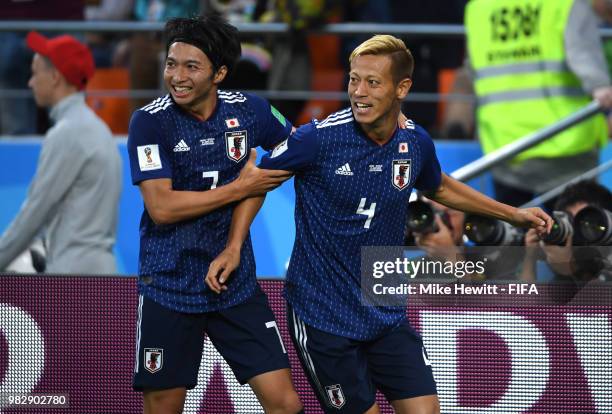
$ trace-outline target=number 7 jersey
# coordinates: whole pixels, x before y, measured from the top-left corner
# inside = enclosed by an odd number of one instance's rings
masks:
[[[362,340],[368,340],[395,326],[405,318],[405,308],[364,306],[361,302],[360,280],[361,246],[402,246],[409,198],[412,189],[433,190],[440,186],[441,172],[432,140],[422,128],[409,121],[407,129],[398,129],[383,147],[368,139],[354,119],[350,107],[331,115],[321,122],[315,120],[303,126],[262,159],[261,168],[295,170],[296,205],[295,209],[296,237],[288,270],[285,294],[288,301],[301,319],[308,325],[336,335]]]
[[[174,191],[193,191],[204,192],[229,183],[237,178],[249,157],[250,149],[259,146],[271,148],[290,134],[292,125],[265,100],[246,93],[217,91],[217,104],[209,119],[202,121],[190,115],[175,104],[169,96],[157,99],[134,113],[130,123],[128,143],[132,180],[135,185],[148,179],[170,178]],[[155,225],[145,208],[140,224],[139,293],[168,308],[183,312],[197,313],[220,310],[242,302],[250,297],[256,290],[255,265],[250,237],[246,239],[241,252],[241,263],[228,282],[228,290],[219,295],[211,291],[204,281],[210,263],[224,248],[227,241],[234,205],[228,204],[209,213],[192,219],[165,225]]]

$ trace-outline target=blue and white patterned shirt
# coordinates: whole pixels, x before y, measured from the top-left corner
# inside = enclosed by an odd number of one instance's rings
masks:
[[[170,96],[159,98],[134,113],[130,122],[128,143],[132,180],[135,185],[147,179],[171,178],[174,191],[204,191],[227,184],[236,179],[249,157],[250,149],[259,146],[271,148],[290,134],[292,125],[265,100],[246,93],[218,91],[216,109],[207,121],[198,120],[175,104]],[[234,205],[228,205],[200,217],[166,225],[156,225],[145,209],[142,215],[140,226],[139,293],[169,308],[183,312],[207,312],[226,308],[244,301],[254,293],[257,285],[254,259],[250,236],[246,240],[242,249],[240,266],[227,283],[228,290],[219,295],[211,291],[204,281],[210,263],[224,248],[227,241]]]
[[[372,339],[405,319],[405,308],[364,306],[361,302],[360,280],[361,246],[402,246],[409,197],[413,187],[422,190],[436,189],[440,185],[441,173],[432,140],[422,128],[409,121],[409,128],[396,130],[391,140],[381,146],[369,139],[355,121],[351,109],[347,108],[331,115],[321,122],[315,121],[301,127],[292,135],[262,159],[261,168],[295,170],[296,207],[295,211],[296,237],[288,270],[285,295],[288,301],[302,320],[308,325],[336,335],[362,340]]]

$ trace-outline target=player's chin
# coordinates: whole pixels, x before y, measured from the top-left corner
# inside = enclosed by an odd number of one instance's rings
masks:
[[[353,115],[356,121],[363,124],[368,124],[373,122],[374,118],[373,114],[369,111],[366,113],[361,112],[357,110],[353,107]]]
[[[191,102],[192,98],[191,94],[180,94],[173,92],[171,92],[174,101],[179,104],[187,104]]]

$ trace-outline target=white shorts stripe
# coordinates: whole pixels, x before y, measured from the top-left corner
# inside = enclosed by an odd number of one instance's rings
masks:
[[[306,326],[298,317],[292,308],[292,313],[294,324],[294,332],[299,348],[298,352],[300,352],[305,362],[306,367],[317,387],[321,397],[329,407],[328,398],[317,376],[313,361],[307,350],[307,341]]]
[[[139,365],[140,357],[139,353],[140,349],[141,332],[142,314],[143,300],[143,296],[139,294],[138,314],[137,319],[137,323],[136,346],[136,352],[134,372],[138,373],[139,369]]]

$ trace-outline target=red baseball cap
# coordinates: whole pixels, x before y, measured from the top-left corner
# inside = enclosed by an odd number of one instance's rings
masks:
[[[88,80],[93,76],[95,69],[93,57],[89,48],[70,35],[64,35],[53,38],[47,38],[34,31],[32,31],[27,34],[26,40],[27,46],[35,52],[48,58],[68,82],[74,85],[80,90],[84,89]]]

